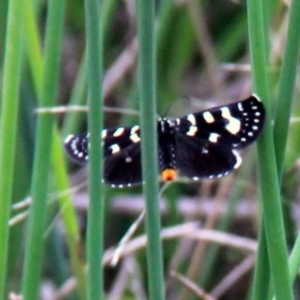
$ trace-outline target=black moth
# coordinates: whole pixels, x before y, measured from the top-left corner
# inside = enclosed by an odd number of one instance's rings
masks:
[[[218,178],[226,175],[231,171],[238,168],[243,160],[235,149],[244,148],[256,140],[263,128],[265,116],[265,110],[258,96],[254,95],[242,101],[187,115],[181,118],[174,119],[160,118],[157,122],[158,154],[160,175],[164,181],[176,179],[177,169],[184,175],[194,180],[202,178]],[[102,137],[104,145],[104,182],[113,187],[121,187],[137,185],[142,183],[141,157],[140,132],[140,127],[136,125],[132,127],[121,127],[102,130]],[[89,133],[70,135],[65,139],[65,148],[71,159],[78,163],[87,163],[88,157]]]

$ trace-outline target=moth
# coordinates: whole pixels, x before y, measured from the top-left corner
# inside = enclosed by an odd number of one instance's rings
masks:
[[[192,180],[198,180],[202,178],[218,178],[226,175],[241,165],[242,160],[237,150],[248,146],[256,140],[264,127],[265,113],[264,107],[258,96],[254,94],[248,98],[241,101],[195,113],[191,113],[183,117],[174,119],[160,118],[157,121],[158,157],[159,172],[163,181],[170,181],[176,178],[178,171]],[[119,127],[102,130],[102,137],[104,152],[104,183],[114,187],[121,187],[137,185],[142,183],[141,150],[141,141],[140,126],[136,125],[131,127]],[[88,162],[89,133],[70,135],[65,139],[65,149],[71,159],[78,163],[83,164]]]

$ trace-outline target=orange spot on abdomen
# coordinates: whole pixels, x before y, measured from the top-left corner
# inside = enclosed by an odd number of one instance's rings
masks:
[[[163,181],[170,181],[175,180],[177,176],[177,172],[176,170],[171,168],[166,168],[168,169],[164,169],[161,173],[161,174]]]

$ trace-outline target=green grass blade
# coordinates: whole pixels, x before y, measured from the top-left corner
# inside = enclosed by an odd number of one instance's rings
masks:
[[[139,74],[141,125],[141,134],[143,178],[145,182],[144,188],[144,192],[146,203],[146,227],[148,239],[147,251],[149,298],[159,300],[164,299],[164,285],[162,259],[162,248],[160,238],[160,219],[158,201],[158,187],[157,176],[158,172],[157,159],[157,147],[156,110],[156,75],[155,77],[156,69],[155,41],[154,28],[155,23],[154,6],[154,1],[146,1],[140,0],[138,3],[138,31],[140,55],[139,56]]]
[[[299,156],[300,140],[299,138],[300,134],[300,124],[298,121],[296,124],[292,124],[291,133],[291,137],[287,149],[287,159],[286,163],[288,168],[292,168],[292,166],[296,165],[296,161],[297,161]],[[299,267],[300,263],[300,237],[298,232],[296,240],[294,243],[289,259],[290,274],[292,282],[293,282],[298,274]],[[295,174],[293,171],[292,177],[288,180],[288,184],[290,185],[292,190],[296,193],[298,185],[297,177],[298,175],[296,170]],[[297,105],[294,112],[294,116],[299,117],[300,115],[300,106]],[[297,100],[299,104],[299,93],[297,93]]]
[[[79,230],[77,223],[76,214],[70,195],[59,196],[59,202],[61,209],[61,214],[65,227],[66,237],[71,259],[72,268],[76,277],[78,290],[82,298],[84,298],[86,294],[85,283],[85,266],[81,258],[81,255],[79,250],[81,247],[80,243]],[[37,25],[35,20],[35,16],[33,4],[31,0],[25,0],[26,5],[25,12],[26,43],[29,60],[35,88],[37,96],[41,94],[42,74],[42,65],[43,63]],[[66,191],[69,187],[67,169],[65,163],[61,140],[57,129],[53,132],[52,166],[53,164],[54,180],[58,191]],[[41,100],[40,95],[37,99]]]
[[[42,73],[43,69],[42,62],[42,56],[39,36],[38,33],[38,29],[35,21],[34,12],[34,8],[32,0],[24,0],[26,4],[25,9],[25,26],[27,39],[26,37],[27,49],[29,50],[27,51],[30,64],[33,74],[33,80],[38,94],[40,91],[42,84],[41,79],[42,81]]]
[[[268,299],[269,291],[270,270],[268,257],[267,252],[267,248],[265,232],[264,227],[261,227],[260,230],[259,243],[257,253],[256,261],[256,265],[253,284],[252,295],[252,299],[259,300],[264,300]],[[263,226],[263,224],[260,225]]]
[[[6,21],[8,6],[8,1],[0,1],[0,67],[2,67],[3,62],[4,48],[6,36]]]
[[[300,24],[299,20],[300,16],[300,0],[293,0],[290,9],[290,15],[286,43],[280,76],[279,85],[277,109],[276,112],[274,126],[274,143],[276,154],[277,167],[280,180],[282,176],[288,131],[290,120],[291,110],[296,78],[297,72],[300,41]],[[297,274],[300,262],[299,246],[300,244],[300,236],[299,233],[289,261],[291,280],[294,281]]]
[[[87,244],[87,252],[88,274],[87,282],[88,292],[88,299],[103,299],[103,271],[101,266],[103,251],[104,225],[104,201],[103,197],[104,188],[102,182],[102,161],[103,153],[101,145],[101,134],[103,119],[103,113],[102,109],[103,105],[102,87],[103,67],[103,39],[100,24],[102,17],[102,8],[98,0],[85,0],[85,7],[87,53],[88,85],[89,105],[90,106],[88,123],[90,136],[89,161],[89,193],[90,197],[88,213]]]
[[[37,299],[39,291],[40,274],[41,270],[43,246],[43,239],[47,194],[47,188],[51,149],[51,138],[54,120],[53,115],[39,115],[37,125],[36,142],[32,183],[31,193],[33,201],[30,212],[28,238],[26,248],[24,267],[24,273],[22,285],[24,299],[31,300]],[[41,93],[41,105],[47,107],[55,105],[55,101],[58,83],[58,73],[60,65],[60,52],[62,41],[62,34],[65,5],[65,1],[58,1],[52,0],[48,2],[48,13],[46,30],[45,59]]]
[[[10,0],[9,5],[7,24],[7,30],[3,77],[2,92],[0,135],[0,207],[0,269],[0,295],[1,299],[5,299],[4,292],[6,281],[7,261],[7,257],[9,230],[8,225],[10,209],[10,205],[12,194],[14,162],[14,157],[16,142],[17,119],[18,113],[19,90],[21,61],[21,42],[23,11],[23,1],[15,0]]]
[[[290,256],[289,261],[290,273],[291,279],[293,282],[298,274],[298,273],[300,262],[300,250],[299,252],[300,246],[300,240],[299,235],[298,235]]]
[[[274,142],[277,166],[279,177],[281,179],[283,168],[284,159],[289,125],[289,121],[294,91],[298,65],[297,63],[299,55],[300,35],[300,0],[293,0],[290,9],[290,14],[287,37],[286,43],[280,76],[277,107],[274,124]]]
[[[59,197],[60,212],[65,228],[67,242],[69,254],[70,256],[72,269],[77,280],[77,291],[83,300],[86,296],[86,285],[85,262],[82,258],[81,250],[83,246],[83,242],[80,236],[80,230],[77,221],[76,212],[72,200],[72,198],[68,193]],[[60,137],[57,128],[54,127],[52,141],[52,161],[55,184],[58,191],[66,191],[69,187],[67,170]]]
[[[270,101],[267,74],[268,61],[267,60],[267,42],[263,11],[263,3],[259,0],[247,0],[250,49],[254,91],[263,99],[267,112],[264,132],[258,142],[259,172],[260,178],[261,198],[263,210],[264,225],[266,236],[269,259],[275,293],[277,299],[293,299],[291,283],[289,277],[285,236],[281,206],[280,191],[278,180],[274,147],[272,132],[271,115],[271,105]]]

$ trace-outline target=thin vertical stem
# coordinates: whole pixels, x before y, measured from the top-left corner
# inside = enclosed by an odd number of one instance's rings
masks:
[[[154,5],[155,1],[148,1],[138,0],[138,27],[139,47],[140,51],[139,58],[139,75],[141,123],[141,133],[143,178],[145,182],[144,189],[144,193],[146,201],[146,227],[148,239],[147,253],[148,273],[150,299],[160,300],[164,298],[164,286],[162,256],[162,248],[160,238],[160,219],[158,201],[158,187],[157,176],[158,172],[157,157],[157,142],[156,115],[156,64],[154,26],[155,24],[155,10]]]
[[[86,294],[86,290],[85,286],[86,282],[85,271],[85,262],[81,257],[80,248],[81,250],[81,242],[79,231],[79,227],[77,224],[76,213],[70,195],[63,195],[59,197],[62,219],[64,223],[67,242],[72,266],[77,281],[78,293],[84,298]],[[43,62],[40,37],[33,4],[32,0],[24,0],[26,5],[24,14],[25,14],[26,46],[35,89],[38,96],[38,100],[42,101],[41,91],[43,72]],[[62,148],[62,142],[57,128],[54,127],[52,145],[52,162],[55,185],[58,191],[61,191],[69,189],[68,177],[64,154]]]
[[[88,277],[87,276],[88,299],[103,299],[103,271],[101,266],[103,251],[104,219],[104,209],[102,177],[102,160],[103,154],[101,144],[101,134],[103,119],[102,109],[103,105],[102,86],[103,70],[102,72],[103,61],[103,40],[101,27],[102,9],[98,0],[85,0],[85,7],[86,32],[87,52],[88,84],[89,105],[90,109],[89,114],[88,124],[90,136],[89,161],[89,190],[90,200],[88,212],[87,247]]]
[[[247,0],[250,49],[254,92],[258,94],[263,100],[267,111],[264,131],[257,143],[258,147],[258,155],[259,177],[261,193],[261,205],[263,213],[263,221],[267,245],[270,267],[272,273],[273,285],[277,299],[293,299],[291,282],[289,278],[286,244],[279,186],[272,131],[271,116],[271,107],[267,75],[268,62],[267,57],[267,41],[265,21],[263,11],[263,0]],[[256,279],[255,283],[262,282]],[[261,275],[256,272],[257,277]],[[265,237],[262,233],[260,236]]]
[[[278,101],[274,125],[274,143],[276,154],[276,158],[279,180],[280,184],[282,177],[288,131],[290,120],[292,104],[298,65],[300,42],[300,24],[299,20],[300,16],[300,0],[293,0],[290,7],[290,15],[287,36],[285,49],[282,64],[279,83]],[[291,279],[293,282],[298,272],[300,260],[300,252],[299,250],[300,240],[299,232],[293,249],[290,256],[290,264],[289,262]],[[298,137],[296,137],[297,141]]]
[[[12,191],[13,180],[14,158],[16,142],[17,120],[19,96],[19,89],[21,62],[21,49],[22,45],[21,40],[23,12],[23,1],[17,0],[9,0],[6,43],[4,63],[1,111],[0,136],[0,213],[0,298],[5,299],[4,293],[6,278],[8,241],[9,235],[9,229],[8,224]]]
[[[24,300],[33,300],[38,298],[40,283],[40,276],[42,264],[43,240],[44,227],[47,195],[49,168],[51,155],[52,130],[53,130],[54,119],[52,115],[38,115],[36,135],[36,140],[33,173],[31,191],[33,201],[30,211],[28,234],[28,238],[26,246],[22,292]],[[45,54],[45,60],[42,80],[41,97],[40,104],[45,107],[54,106],[57,92],[60,62],[60,56],[62,40],[64,14],[65,8],[65,1],[50,0],[48,3],[48,11],[46,31]]]
[[[276,112],[274,126],[274,143],[276,154],[276,159],[279,176],[279,181],[281,181],[285,151],[289,126],[293,96],[297,72],[300,40],[300,24],[299,20],[300,16],[300,0],[293,0],[290,9],[290,14],[288,30],[285,49],[282,63],[282,67],[280,75],[279,86],[277,109]]]

